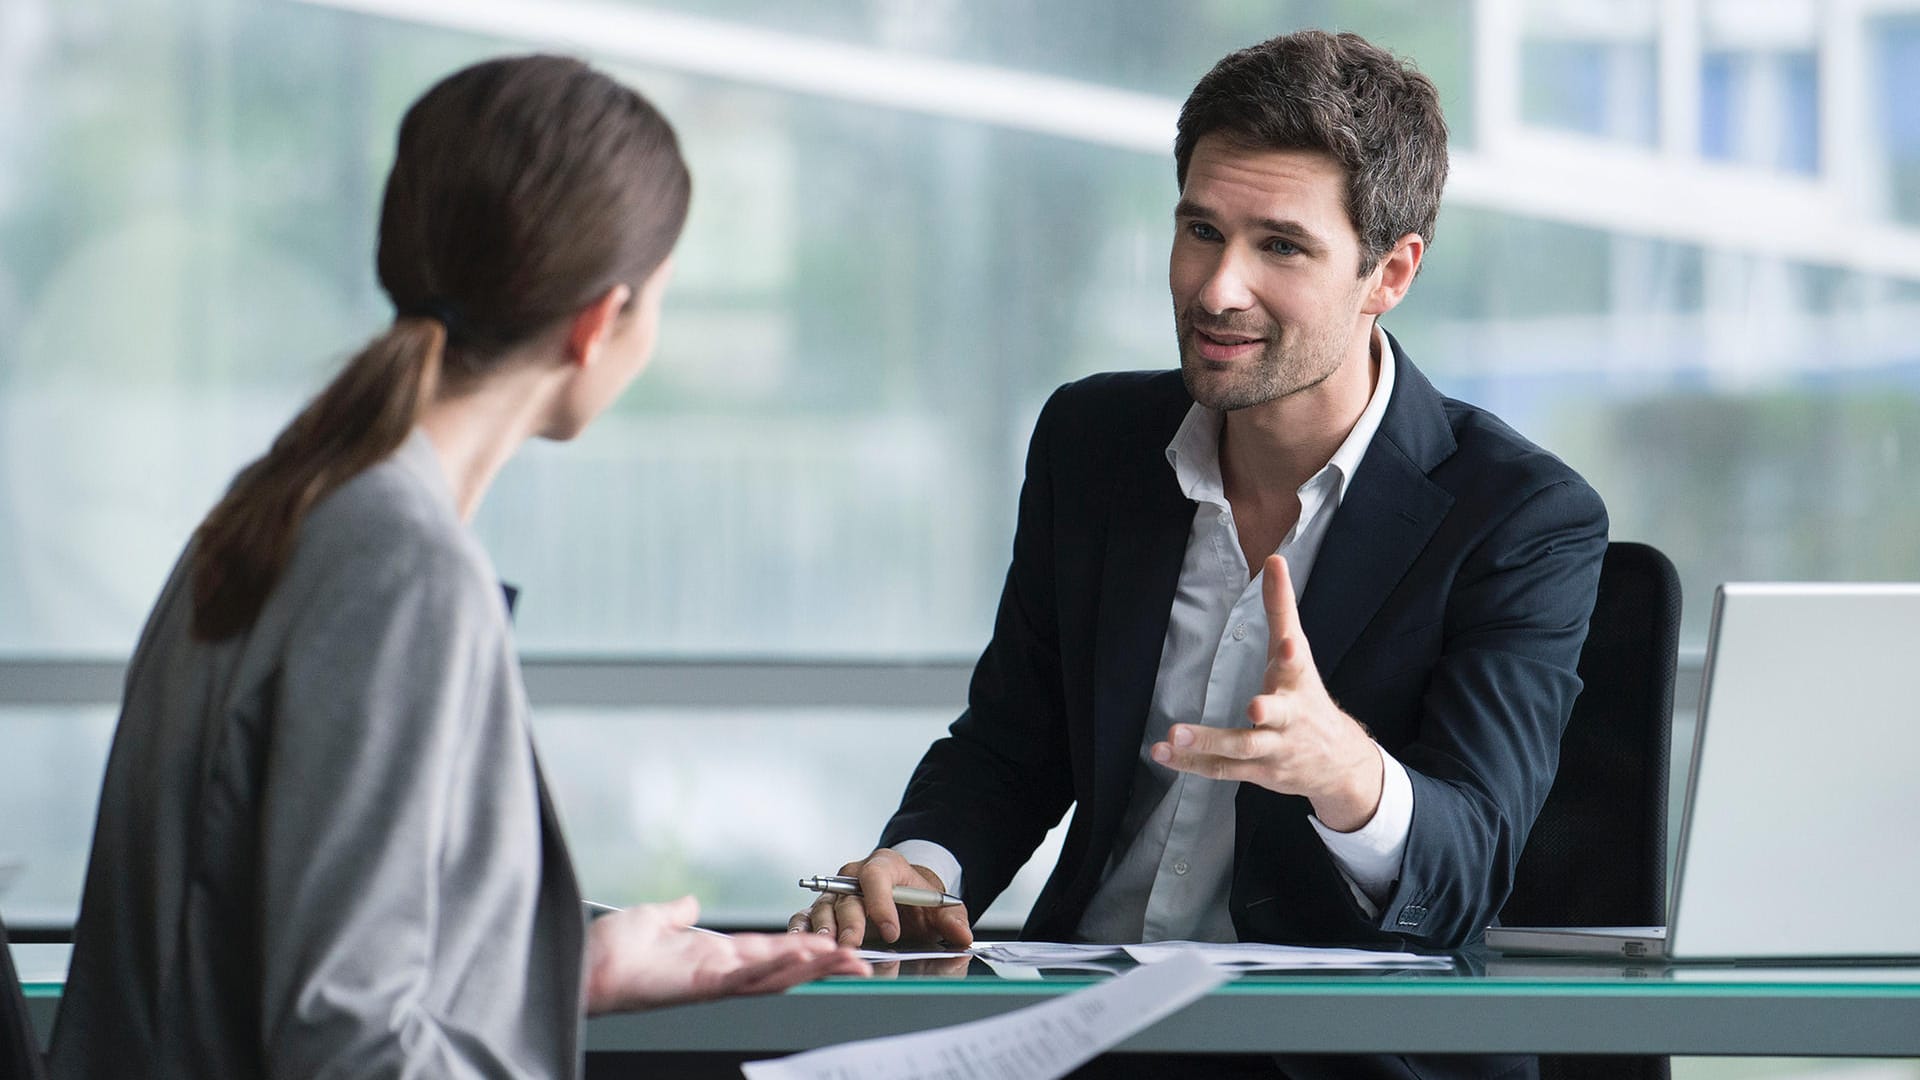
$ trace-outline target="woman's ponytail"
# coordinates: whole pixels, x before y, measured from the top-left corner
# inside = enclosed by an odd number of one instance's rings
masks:
[[[194,635],[219,641],[249,627],[293,554],[301,521],[317,501],[400,447],[430,401],[464,393],[521,355],[518,347],[622,283],[637,290],[667,257],[686,219],[691,184],[671,126],[640,95],[577,60],[549,55],[483,60],[440,81],[406,111],[383,199],[376,267],[382,288],[401,315],[387,332],[364,348],[282,433],[267,453],[243,471],[197,532],[191,565]]]
[[[344,482],[390,455],[408,436],[439,385],[447,341],[445,326],[433,318],[404,317],[362,349],[281,433],[267,453],[244,469],[196,532],[191,569],[194,636],[211,642],[223,639],[251,626],[291,555],[299,525],[312,506]]]

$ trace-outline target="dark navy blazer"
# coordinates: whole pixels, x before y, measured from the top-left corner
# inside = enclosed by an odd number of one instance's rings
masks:
[[[1602,500],[1573,470],[1481,409],[1441,396],[1394,342],[1394,397],[1335,515],[1300,603],[1303,626],[1326,687],[1409,771],[1415,807],[1400,876],[1378,917],[1363,914],[1308,820],[1308,800],[1240,785],[1230,911],[1241,940],[1456,947],[1476,937],[1505,900],[1526,835],[1554,780],[1560,736],[1580,687],[1575,668],[1594,601],[1608,527]],[[1196,506],[1181,493],[1164,451],[1192,403],[1177,372],[1102,374],[1060,388],[1046,404],[1032,436],[1012,558],[991,641],[972,676],[968,708],[922,759],[881,843],[921,838],[945,845],[964,867],[964,898],[977,919],[1070,806],[1075,810],[1060,859],[1026,922],[1027,939],[1069,940],[1110,858],[1131,788],[1173,598]]]

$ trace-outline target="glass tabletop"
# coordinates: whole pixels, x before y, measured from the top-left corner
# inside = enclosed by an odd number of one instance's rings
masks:
[[[1454,954],[1450,969],[1293,970],[1247,972],[1213,992],[1222,995],[1561,994],[1604,996],[1619,993],[1688,995],[1696,993],[1769,995],[1777,993],[1890,996],[1920,1000],[1920,965],[1912,962],[1791,964],[1624,963],[1619,961],[1505,956],[1476,949]],[[1121,960],[1105,971],[1043,968],[1018,971],[965,957],[945,960],[912,960],[878,965],[872,978],[833,978],[797,987],[787,993],[805,995],[892,994],[995,995],[1063,992],[1096,983],[1131,965]],[[59,997],[72,947],[61,944],[14,944],[10,946],[23,989],[28,997]]]
[[[1452,994],[1569,993],[1595,995],[1655,992],[1771,993],[1775,991],[1853,993],[1920,997],[1920,964],[1913,961],[1788,964],[1673,963],[1509,956],[1475,948],[1452,955],[1452,968],[1267,970],[1246,972],[1214,994]],[[993,994],[1047,992],[1091,985],[1131,966],[1123,960],[1089,971],[1087,967],[1010,970],[1009,965],[990,965],[979,958],[878,963],[874,978],[834,978],[796,988],[789,993],[818,994],[927,993]]]

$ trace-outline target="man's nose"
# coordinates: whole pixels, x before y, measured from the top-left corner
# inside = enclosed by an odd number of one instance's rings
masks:
[[[1209,315],[1248,309],[1253,303],[1244,256],[1231,245],[1223,245],[1218,256],[1196,297],[1196,301]]]

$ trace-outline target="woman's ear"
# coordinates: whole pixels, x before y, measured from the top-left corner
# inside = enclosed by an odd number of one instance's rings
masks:
[[[568,326],[565,344],[567,363],[584,368],[592,364],[597,357],[601,347],[611,332],[619,315],[633,295],[631,287],[625,284],[616,284],[578,311]]]

